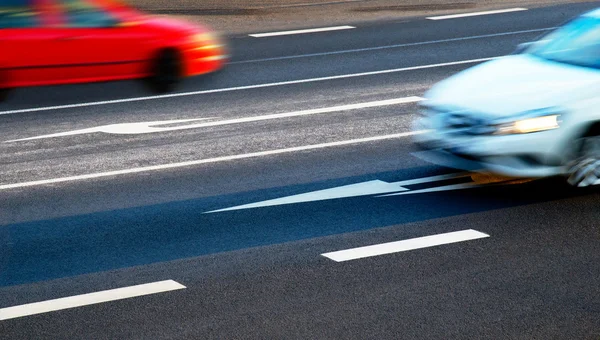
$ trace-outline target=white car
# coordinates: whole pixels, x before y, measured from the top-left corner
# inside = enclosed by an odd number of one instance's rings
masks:
[[[531,178],[566,175],[570,184],[580,186],[599,184],[600,170],[600,8],[574,19],[536,42],[522,45],[519,52],[472,67],[438,83],[426,93],[413,128],[419,131],[414,140],[424,151],[415,153],[418,157],[434,163],[460,169],[489,172],[507,176]]]

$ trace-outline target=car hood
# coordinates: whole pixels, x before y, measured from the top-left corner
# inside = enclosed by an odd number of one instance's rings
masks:
[[[500,58],[479,65],[457,74],[435,85],[425,96],[433,105],[468,110],[483,113],[492,117],[501,117],[508,116],[531,110],[568,105],[587,96],[597,95],[597,89],[600,82],[600,70],[575,66],[549,61],[529,55],[515,55]]]

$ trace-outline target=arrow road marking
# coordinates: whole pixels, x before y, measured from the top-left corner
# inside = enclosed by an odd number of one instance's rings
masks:
[[[131,123],[114,124],[91,128],[70,131],[33,137],[6,141],[4,143],[23,141],[42,139],[61,137],[85,134],[97,133],[99,132],[111,134],[130,134],[132,135],[181,130],[195,128],[202,124],[194,124],[181,126],[161,127],[159,125],[165,125],[183,123],[212,119],[213,117],[208,118],[186,119],[147,122]]]
[[[205,212],[206,213],[213,213],[256,208],[292,204],[313,202],[327,200],[364,196],[384,197],[427,193],[458,190],[503,185],[524,183],[532,180],[530,179],[520,179],[483,176],[482,178],[474,179],[472,177],[475,173],[467,172],[434,176],[389,183],[381,180],[374,180],[327,189],[273,199]],[[464,178],[471,177],[472,181],[464,183],[446,185],[428,188],[413,190],[404,187],[406,186],[429,183],[433,183],[448,180]]]
[[[403,186],[437,182],[446,180],[462,178],[471,176],[471,173],[456,173],[451,174],[435,176],[389,183],[381,180],[374,180],[306,193],[242,205],[210,211],[204,213],[212,213],[272,206],[311,202],[343,198],[394,193],[393,195],[416,193],[421,193],[471,188],[481,186],[490,185],[488,184],[466,183],[411,191]]]
[[[421,101],[423,98],[416,96],[375,101],[324,108],[306,110],[275,114],[248,117],[203,123],[183,125],[167,127],[158,127],[161,125],[165,125],[187,123],[202,120],[214,119],[219,117],[174,120],[134,123],[130,123],[114,124],[91,128],[52,134],[6,141],[5,143],[41,139],[87,134],[100,132],[112,134],[142,134],[190,129],[211,127],[260,121],[303,116],[326,113],[346,111],[369,108],[412,103]]]

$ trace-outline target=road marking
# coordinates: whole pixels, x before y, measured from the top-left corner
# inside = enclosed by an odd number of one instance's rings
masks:
[[[488,177],[486,181],[486,175],[480,175],[478,181],[473,180],[474,173],[466,172],[434,176],[389,183],[381,180],[374,180],[299,194],[236,206],[205,212],[205,214],[239,210],[259,208],[283,205],[294,204],[363,196],[386,197],[391,196],[408,195],[460,190],[475,188],[514,184],[519,184],[531,181],[531,179],[517,179],[505,177]],[[463,183],[438,186],[428,188],[413,190],[405,188],[405,186],[438,182],[448,180],[464,178],[471,177],[471,181]]]
[[[432,20],[442,20],[458,18],[476,16],[478,16],[496,14],[515,12],[529,10],[526,8],[513,8],[509,9],[497,10],[477,12],[467,13],[448,15],[429,17],[427,17],[427,19]]]
[[[112,134],[125,134],[129,135],[153,133],[159,132],[179,130],[190,128],[193,128],[196,124],[182,126],[166,127],[159,127],[162,125],[177,124],[189,122],[193,122],[203,120],[213,119],[216,117],[211,117],[207,118],[187,119],[133,123],[113,124],[90,128],[76,130],[33,137],[5,141],[4,143],[42,139],[95,133],[100,132]]]
[[[156,127],[162,125],[191,122],[202,120],[211,119],[212,118],[189,119],[165,121],[114,124],[91,128],[38,136],[7,141],[4,143],[23,141],[69,136],[102,132],[112,134],[142,134],[171,131],[210,127],[253,122],[260,121],[295,117],[334,112],[348,111],[352,110],[385,106],[403,104],[417,102],[424,99],[416,96],[409,97],[375,101],[316,109],[297,111],[285,113],[256,116],[204,123],[167,127]]]
[[[374,180],[327,189],[289,196],[253,203],[205,212],[206,213],[212,213],[239,210],[302,203],[312,202],[325,200],[382,194],[396,192],[410,192],[409,189],[402,187],[411,185],[428,183],[471,176],[469,173],[460,173],[458,174],[452,174],[435,176],[389,183],[381,180]]]
[[[271,32],[267,33],[249,34],[249,36],[257,38],[289,35],[303,34],[312,33],[332,31],[343,30],[353,29],[357,27],[351,26],[336,26],[334,27],[328,27],[308,29],[292,30],[287,31]]]
[[[226,88],[179,93],[154,96],[140,97],[112,100],[92,102],[35,108],[0,111],[0,115],[5,115],[64,109],[80,108],[94,106],[106,105],[162,99],[208,94],[228,92],[281,86],[344,79],[385,74],[434,68],[478,63],[493,60],[500,57],[492,57],[488,58],[483,58],[459,61],[408,67],[384,70],[358,73],[315,78],[279,82]]]
[[[45,313],[84,306],[125,299],[147,295],[177,290],[187,288],[174,280],[166,280],[157,282],[91,293],[27,304],[0,309],[0,320],[5,320]]]
[[[322,6],[333,5],[351,3],[369,1],[367,0],[342,0],[338,1],[323,2],[309,3],[301,3],[286,5],[278,5],[268,6],[258,7],[261,8],[284,8],[303,7]]]
[[[461,242],[490,237],[486,234],[475,230],[470,229],[466,230],[434,235],[387,243],[349,249],[321,254],[323,256],[337,262],[341,262],[376,256],[425,248],[442,245]]]
[[[398,48],[416,46],[435,44],[453,42],[487,38],[522,34],[544,32],[558,28],[556,27],[551,27],[549,28],[536,29],[528,30],[516,31],[474,36],[427,41],[425,42],[408,43],[364,48],[328,52],[304,54],[298,55],[277,57],[230,62],[229,64],[238,64],[253,63],[283,60],[302,58],[323,56],[353,53],[374,51],[381,50]]]
[[[135,168],[105,172],[65,177],[19,183],[0,185],[0,191],[5,190],[46,185],[68,182],[109,177],[121,175],[131,174],[172,169],[214,163],[244,159],[254,158],[303,151],[322,149],[324,148],[358,144],[402,138],[427,132],[426,131],[412,131],[394,134],[340,141],[280,149],[212,158],[175,163]]]
[[[475,188],[484,186],[488,186],[505,184],[505,182],[494,183],[490,184],[480,184],[473,182],[466,183],[447,185],[438,187],[422,189],[418,190],[414,190],[406,192],[400,192],[388,194],[377,196],[378,197],[382,197],[395,196],[416,194],[427,193],[439,192],[446,191],[451,191],[465,189]]]

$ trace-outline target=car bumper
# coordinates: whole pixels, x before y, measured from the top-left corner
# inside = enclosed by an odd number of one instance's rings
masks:
[[[230,58],[227,51],[226,46],[221,44],[222,45],[208,45],[186,51],[186,76],[190,77],[217,71],[224,67]]]
[[[553,137],[552,133],[540,133],[515,136],[464,136],[441,132],[433,127],[427,119],[420,119],[415,122],[413,129],[421,132],[413,138],[420,151],[413,154],[417,157],[428,162],[448,167],[471,171],[489,172],[505,176],[533,178],[560,175],[566,173],[566,169],[559,159],[553,154],[551,144]]]

